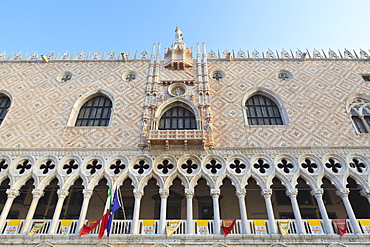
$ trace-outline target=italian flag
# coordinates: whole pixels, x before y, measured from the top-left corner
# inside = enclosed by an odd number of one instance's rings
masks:
[[[109,189],[106,203],[104,213],[100,222],[100,228],[98,236],[100,240],[104,235],[104,233],[108,226],[108,221],[110,213],[110,209],[112,204],[112,186],[111,184]]]

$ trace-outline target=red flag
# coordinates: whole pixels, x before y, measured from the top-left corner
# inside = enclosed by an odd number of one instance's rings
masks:
[[[221,226],[221,227],[223,231],[225,236],[227,236],[233,229],[236,222],[236,219],[232,221],[232,222],[231,224],[231,220],[223,220],[223,226]]]
[[[80,235],[80,236],[84,235],[88,233],[94,229],[95,227],[99,225],[100,221],[101,220],[88,220],[87,224],[85,226],[84,224],[81,230]]]
[[[104,235],[104,233],[108,225],[108,220],[110,212],[110,211],[111,210],[107,209],[105,214],[103,216],[101,220],[101,222],[98,238],[101,239]]]
[[[333,222],[340,234],[341,235],[343,235],[347,233],[347,230],[348,228],[346,219],[332,219]]]

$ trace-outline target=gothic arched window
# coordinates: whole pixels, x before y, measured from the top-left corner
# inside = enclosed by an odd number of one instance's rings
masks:
[[[283,125],[283,123],[279,108],[273,101],[266,97],[260,94],[256,94],[247,100],[246,105],[246,110],[248,122],[249,125]]]
[[[166,111],[162,116],[159,123],[159,130],[165,130],[184,129],[196,129],[196,120],[194,115],[192,112],[185,108],[180,106],[176,106]]]
[[[356,98],[358,99],[353,100],[351,104],[349,106],[349,112],[351,116],[353,122],[358,133],[370,133],[370,102],[366,100],[360,98]]]
[[[6,97],[8,96],[2,94],[2,96],[0,93],[0,126],[3,121],[7,113],[10,106],[10,101],[9,97]]]
[[[97,96],[87,101],[81,108],[78,115],[75,126],[108,126],[110,121],[111,114],[112,104],[111,100],[104,96]]]

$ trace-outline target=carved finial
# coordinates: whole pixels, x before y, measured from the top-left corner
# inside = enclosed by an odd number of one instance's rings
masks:
[[[335,52],[333,50],[329,49],[329,53],[327,54],[329,54],[329,58],[334,59],[335,59],[339,58]]]
[[[360,55],[361,59],[368,59],[369,57],[369,56],[364,50],[360,49]]]
[[[287,59],[291,58],[291,57],[288,52],[284,49],[283,49],[281,53],[281,58]]]
[[[301,58],[303,54],[301,50],[297,49],[296,54],[296,58]]]
[[[216,53],[212,50],[211,50],[208,55],[208,58],[211,59],[216,59],[217,57],[216,58]]]
[[[0,60],[4,60],[6,56],[6,52],[5,51],[2,53],[0,53]]]
[[[22,57],[22,51],[18,52],[13,58],[13,60],[20,60]]]
[[[69,58],[69,51],[65,52],[61,57],[61,60],[65,60]]]
[[[313,58],[322,58],[322,56],[320,52],[318,50],[314,49],[313,54]]]
[[[143,51],[140,56],[140,59],[148,59],[148,53],[145,51]]]
[[[37,60],[38,56],[38,52],[34,52],[30,57],[29,60]]]
[[[354,59],[354,56],[350,53],[352,52],[348,51],[345,47],[344,56],[344,58],[347,59]]]
[[[260,58],[260,53],[258,51],[254,50],[252,53],[252,57],[255,58]]]
[[[84,59],[85,55],[84,51],[80,51],[82,52],[79,52],[77,56],[76,55],[75,60],[79,60]]]
[[[107,59],[110,60],[111,60],[115,58],[115,53],[116,52],[112,51],[108,54]]]
[[[176,27],[175,32],[175,36],[176,42],[182,42],[183,40],[183,34],[180,28],[181,27]]]
[[[273,50],[272,52],[269,48],[268,51],[266,53],[266,58],[274,59],[275,57],[274,52],[273,54]]]
[[[93,53],[92,58],[94,60],[99,60],[100,58],[100,53],[97,51]]]
[[[47,58],[49,60],[55,59],[54,58],[54,52],[52,51],[48,53]]]
[[[240,49],[237,54],[237,58],[242,58],[242,59],[246,58],[246,56],[244,52]]]

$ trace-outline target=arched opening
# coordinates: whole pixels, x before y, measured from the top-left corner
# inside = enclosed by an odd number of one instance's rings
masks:
[[[9,108],[11,104],[11,101],[9,97],[4,94],[0,94],[0,125],[2,124],[3,120],[4,120]]]
[[[192,111],[181,106],[176,106],[169,109],[163,113],[160,119],[158,129],[161,130],[165,130],[186,129],[196,129],[197,127],[196,123],[196,119]]]
[[[261,195],[261,189],[257,184],[255,179],[249,177],[248,182],[248,183],[246,187],[247,192],[245,197],[245,201],[247,210],[247,218],[250,219],[266,219],[268,218],[266,210],[266,207],[264,199]]]
[[[236,194],[236,190],[234,186],[232,184],[230,179],[226,178],[223,180],[223,184],[220,188],[220,208],[221,214],[223,218],[221,219],[239,219],[241,218],[240,214],[239,203]]]
[[[294,213],[293,212],[290,198],[286,195],[286,188],[281,182],[281,180],[275,177],[273,180],[273,185],[271,186],[272,192],[272,203],[274,210],[274,214],[275,218],[282,219],[295,219]]]
[[[108,126],[110,121],[112,106],[112,101],[108,98],[102,95],[99,95],[89,100],[80,108],[79,113],[77,117],[75,126]]]
[[[40,199],[36,208],[35,213],[33,218],[36,219],[52,219],[55,207],[57,203],[58,199],[57,191],[59,188],[58,183],[58,179],[54,178],[50,183],[48,186],[46,186],[44,190],[44,194]]]
[[[312,196],[311,191],[312,190],[310,186],[308,186],[305,180],[301,178],[298,178],[296,187],[298,191],[297,200],[298,204],[300,208],[301,218],[304,219],[316,219],[321,218],[320,212],[316,202],[315,198]]]
[[[20,192],[19,196],[14,199],[11,209],[8,214],[7,219],[25,219],[30,205],[31,205],[32,199],[33,198],[32,191],[34,188],[34,180],[35,179],[31,178],[20,188],[19,192]]]
[[[198,181],[197,186],[195,186],[194,193],[193,208],[194,219],[212,219],[214,218],[213,205],[212,197],[210,195],[210,189],[206,182],[206,180],[202,178],[201,177]]]
[[[81,178],[78,178],[70,188],[69,190],[69,194],[64,202],[63,208],[60,217],[60,219],[79,219],[79,217],[82,205],[83,199],[83,195],[82,190],[83,192],[84,187],[81,182],[83,182]]]
[[[7,200],[7,195],[6,190],[10,188],[10,178],[9,180],[8,178],[4,180],[0,185],[0,212],[2,212],[4,206]]]
[[[245,104],[248,122],[249,125],[283,125],[283,120],[279,108],[274,101],[265,96],[261,94],[255,94],[247,100]]]
[[[135,200],[133,192],[134,188],[132,185],[132,180],[128,178],[127,178],[120,187],[122,203],[124,208],[124,212],[121,208],[116,211],[115,216],[116,219],[123,219],[132,220],[133,218],[134,200]]]
[[[144,194],[142,198],[140,213],[140,219],[159,219],[160,217],[160,202],[161,202],[159,194],[159,187],[156,185],[157,181],[153,178],[148,181],[148,183],[144,189]]]
[[[185,196],[184,195],[184,188],[181,183],[181,179],[177,178],[173,181],[173,183],[169,189],[169,196],[167,200],[167,211],[166,216],[167,214],[167,219],[186,219],[186,200],[184,200]]]
[[[361,219],[369,219],[370,217],[370,206],[368,200],[364,197],[360,195],[361,186],[358,185],[355,180],[350,177],[348,177],[347,181],[348,183],[346,187],[349,188],[350,192],[349,195],[349,199],[351,203],[352,208],[355,214],[356,218]]]
[[[86,215],[86,219],[93,220],[99,219],[102,217],[107,197],[108,190],[109,188],[107,185],[107,180],[104,178],[99,181],[99,183],[93,188],[93,193],[90,199],[89,204]]]
[[[321,186],[324,190],[323,199],[328,215],[329,219],[348,219],[347,214],[345,208],[341,199],[336,193],[337,189],[334,185],[331,184],[330,180],[324,177],[321,182],[323,182]]]

